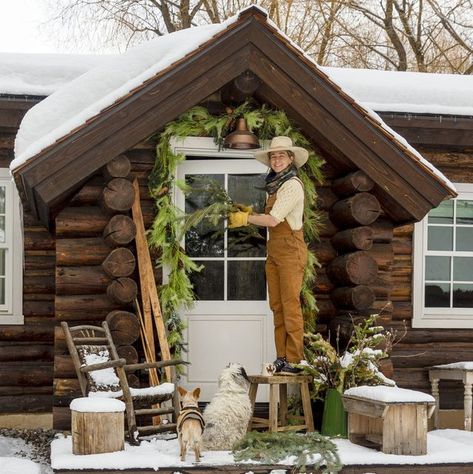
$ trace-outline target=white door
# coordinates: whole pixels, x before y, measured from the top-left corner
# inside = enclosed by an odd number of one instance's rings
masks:
[[[231,229],[224,232],[224,221],[216,227],[207,222],[188,231],[184,243],[187,255],[205,268],[199,273],[194,273],[191,277],[196,295],[194,308],[182,310],[181,315],[187,326],[185,336],[188,351],[186,357],[190,364],[183,382],[190,387],[202,387],[201,401],[209,401],[215,392],[218,375],[229,362],[240,362],[250,374],[259,374],[263,363],[274,359],[273,324],[271,312],[268,305],[264,267],[266,248],[266,229],[260,229],[260,238],[247,238],[247,229]],[[258,212],[263,212],[265,198],[264,179],[266,168],[254,159],[203,159],[199,157],[185,160],[179,166],[176,177],[192,185],[210,182],[218,182],[234,201],[253,205]],[[176,204],[188,213],[208,205],[213,201],[208,194],[197,192],[186,195],[176,189],[175,194]],[[268,395],[263,390],[258,400],[264,401]]]

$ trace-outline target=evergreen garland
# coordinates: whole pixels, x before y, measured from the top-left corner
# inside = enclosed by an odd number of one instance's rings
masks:
[[[214,116],[203,106],[194,107],[166,126],[158,138],[156,161],[149,180],[150,192],[155,201],[156,213],[154,221],[149,233],[149,245],[158,249],[161,253],[157,263],[169,270],[169,282],[161,286],[160,295],[162,310],[169,332],[169,344],[178,358],[182,350],[182,333],[185,328],[176,311],[179,307],[192,305],[194,297],[189,276],[191,272],[198,271],[200,267],[187,256],[180,245],[184,227],[184,213],[173,204],[170,191],[175,184],[185,193],[190,192],[187,185],[175,179],[175,171],[178,164],[185,156],[173,154],[169,141],[173,137],[202,136],[213,137],[216,143],[221,147],[224,138],[233,128],[237,118],[242,116],[246,119],[249,129],[257,135],[260,140],[268,140],[276,136],[285,135],[290,137],[295,145],[306,148],[309,152],[309,159],[305,166],[298,171],[298,175],[305,187],[304,232],[306,241],[311,242],[317,238],[320,226],[320,218],[316,210],[316,194],[315,185],[322,182],[321,166],[325,163],[313,150],[310,143],[288,118],[283,111],[273,110],[264,105],[260,108],[255,108],[248,101],[234,109],[228,109],[226,115]],[[315,327],[316,302],[312,290],[316,276],[315,267],[319,265],[313,253],[309,252],[301,295],[303,312],[307,330],[312,331]],[[195,223],[210,215],[214,210],[207,208],[193,218]],[[218,210],[230,211],[232,203],[225,202]]]
[[[338,472],[343,468],[339,458],[336,445],[330,439],[315,432],[300,434],[292,432],[279,433],[265,432],[250,432],[239,442],[233,447],[233,453],[235,460],[239,462],[253,460],[267,464],[277,464],[289,456],[296,456],[295,467],[296,472],[305,472],[308,462],[316,469],[320,469],[322,474],[334,474]]]

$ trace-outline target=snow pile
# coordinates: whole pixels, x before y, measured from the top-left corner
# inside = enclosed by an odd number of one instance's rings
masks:
[[[167,395],[173,393],[175,388],[173,383],[164,383],[160,385],[142,388],[136,388],[130,387],[130,392],[133,397],[150,397],[160,395]],[[117,391],[101,391],[89,392],[88,396],[92,398],[119,398],[123,396],[122,390]]]
[[[87,373],[93,381],[95,385],[99,390],[104,388],[117,387],[119,386],[119,379],[114,368],[100,369],[102,370],[91,371]],[[86,350],[87,346],[83,346],[82,356],[85,362],[82,366],[87,366],[107,362],[111,361],[108,349],[104,349],[97,353],[87,352]]]
[[[473,361],[466,361],[462,362],[459,362],[440,365],[433,366],[433,368],[440,369],[456,369],[469,370],[473,370]]]
[[[7,474],[41,474],[40,465],[28,459],[24,459],[23,456],[32,457],[31,449],[23,439],[0,436],[0,472]]]
[[[21,124],[15,143],[15,157],[10,166],[13,170],[45,148],[83,124],[154,76],[199,47],[238,19],[237,15],[220,24],[212,24],[178,31],[145,43],[119,56],[110,58],[105,64],[90,70],[63,87],[28,111]]]
[[[108,412],[125,412],[125,403],[119,400],[111,399],[106,399],[98,397],[81,397],[73,400],[70,405],[70,409],[77,412],[84,412],[88,413],[93,412],[103,413]]]
[[[473,116],[473,79],[472,75],[423,73],[417,72],[386,71],[347,68],[319,67],[345,91],[351,95],[364,105],[378,112],[393,112],[459,115]]]
[[[110,55],[49,54],[0,53],[0,94],[23,95],[33,95],[46,96],[51,94],[66,84],[94,67],[105,63],[114,56]]]
[[[395,387],[381,386],[369,386],[365,385],[351,388],[345,391],[344,395],[363,398],[383,402],[398,403],[421,402],[435,402],[435,399],[430,395],[417,391]]]

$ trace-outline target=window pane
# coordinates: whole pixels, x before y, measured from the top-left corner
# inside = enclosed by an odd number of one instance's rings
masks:
[[[224,250],[224,223],[221,219],[217,225],[212,224],[208,219],[205,219],[196,226],[192,228],[186,233],[185,240],[186,253],[191,257],[218,257],[223,256]],[[190,214],[215,202],[215,197],[219,191],[224,185],[224,175],[213,175],[186,175],[186,183],[195,189],[186,196],[185,205],[185,210],[186,214]]]
[[[0,249],[0,276],[4,276],[6,275],[5,270],[6,249]]]
[[[428,223],[437,223],[446,224],[453,223],[453,205],[454,201],[450,200],[451,201],[444,201],[436,208],[430,211],[428,215]]]
[[[2,278],[0,280],[0,304],[4,304],[6,303],[5,296],[5,280],[6,279]]]
[[[5,223],[5,218],[4,216],[0,216],[0,241],[1,243],[5,243],[6,242]]]
[[[453,242],[453,227],[448,227],[428,226],[428,250],[453,250],[452,242]]]
[[[450,281],[450,257],[426,256],[426,280],[445,281]]]
[[[227,246],[228,256],[231,257],[265,257],[266,253],[266,228],[255,228],[251,226],[238,229],[229,229],[228,234]]]
[[[473,257],[454,257],[453,274],[453,280],[458,281],[473,281]]]
[[[0,186],[0,212],[1,214],[5,214],[5,204],[6,194],[6,190],[5,186]]]
[[[461,284],[453,284],[453,307],[462,307],[473,308],[473,285]]]
[[[456,251],[473,251],[473,227],[456,227]]]
[[[228,300],[266,300],[265,261],[228,261],[228,291],[227,296]]]
[[[456,224],[466,224],[473,225],[473,201],[469,200],[457,200],[456,219]]]
[[[198,264],[205,267],[199,272],[192,273],[190,279],[194,287],[194,291],[197,300],[224,300],[224,261],[199,261]]]
[[[425,307],[450,307],[450,284],[438,284],[428,283],[425,287]]]

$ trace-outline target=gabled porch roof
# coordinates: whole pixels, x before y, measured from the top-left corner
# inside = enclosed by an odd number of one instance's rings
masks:
[[[187,43],[180,53],[178,38],[186,33],[180,32],[168,36],[166,41],[175,41],[174,61],[157,71],[150,68],[134,77],[136,86],[132,90],[114,89],[110,96],[110,103],[101,102],[102,106],[98,111],[85,102],[84,109],[71,118],[72,129],[63,126],[51,131],[47,138],[41,137],[20,143],[28,133],[28,113],[18,135],[17,158],[12,164],[13,173],[23,199],[44,223],[48,223],[51,209],[59,207],[86,179],[114,157],[137,144],[183,112],[200,102],[246,70],[252,71],[264,82],[257,92],[259,98],[286,111],[298,124],[306,135],[333,160],[333,165],[344,170],[361,169],[376,182],[376,193],[389,217],[396,223],[417,221],[444,199],[455,195],[455,190],[445,177],[420,156],[405,140],[384,124],[378,116],[358,103],[338,86],[309,58],[273,25],[262,10],[252,6],[224,24],[199,27],[200,42],[192,50]],[[87,83],[87,75],[83,75],[30,110],[45,113],[56,113],[48,104],[54,104],[58,94],[73,94]],[[122,57],[123,61],[131,60],[130,55]],[[189,34],[197,34],[197,29],[191,29]]]

